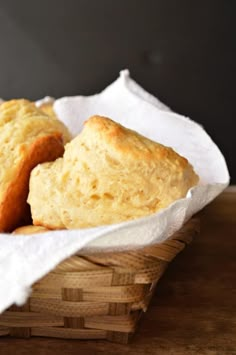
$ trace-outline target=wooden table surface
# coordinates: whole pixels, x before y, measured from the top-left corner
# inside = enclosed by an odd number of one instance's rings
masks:
[[[140,322],[138,331],[129,345],[122,345],[100,341],[84,341],[41,338],[22,339],[0,338],[0,355],[17,354],[58,354],[125,354],[190,355],[215,355],[236,354],[236,187],[231,187],[201,212],[201,233],[171,264],[159,283],[153,299],[149,309]]]

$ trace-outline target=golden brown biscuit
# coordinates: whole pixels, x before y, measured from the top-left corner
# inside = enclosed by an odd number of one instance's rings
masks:
[[[107,118],[93,115],[85,124],[83,131],[65,147],[64,157],[58,159],[54,162],[39,165],[32,171],[30,181],[30,190],[28,200],[32,211],[33,224],[40,225],[53,229],[67,228],[68,229],[90,227],[120,222],[148,215],[166,207],[174,201],[185,196],[188,190],[198,182],[198,177],[187,160],[179,155],[172,149],[152,141],[131,130],[127,129]]]
[[[5,102],[0,106],[0,145],[1,149],[0,160],[0,231],[4,231],[9,232],[17,226],[27,213],[27,205],[26,201],[29,188],[29,178],[31,170],[39,163],[53,160],[63,155],[64,149],[63,143],[64,127],[62,123],[51,118],[35,107],[35,104],[21,98],[20,100],[13,100]]]
[[[43,233],[49,231],[49,230],[41,226],[27,225],[28,226],[23,226],[16,229],[11,233],[15,234],[32,234]]]

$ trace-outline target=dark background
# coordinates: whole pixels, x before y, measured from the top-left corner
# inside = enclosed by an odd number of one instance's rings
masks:
[[[118,76],[119,71],[124,68],[130,68],[132,77],[147,90],[157,96],[174,110],[189,116],[204,126],[225,155],[231,175],[231,183],[236,183],[236,167],[234,155],[236,150],[235,137],[235,126],[236,36],[236,0],[230,0],[121,0],[45,0],[37,1],[15,0],[0,0],[0,97],[7,99],[15,97],[24,97],[35,99],[48,95],[56,97],[79,94],[92,94],[101,90]]]

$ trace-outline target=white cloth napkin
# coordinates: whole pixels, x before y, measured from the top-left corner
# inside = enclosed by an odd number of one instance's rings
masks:
[[[74,136],[80,132],[83,122],[91,115],[98,114],[107,116],[129,128],[133,129],[150,138],[173,148],[179,153],[188,158],[200,177],[199,185],[190,190],[185,198],[177,201],[167,208],[153,215],[136,220],[113,225],[81,230],[57,231],[41,234],[22,236],[16,236],[0,234],[0,313],[14,303],[19,305],[24,303],[29,295],[32,284],[49,272],[59,263],[68,257],[76,253],[88,253],[109,250],[124,250],[162,242],[169,237],[182,226],[184,222],[216,197],[229,184],[229,173],[223,156],[217,147],[201,126],[187,118],[172,112],[156,98],[145,91],[130,78],[128,70],[123,70],[118,79],[99,94],[88,96],[65,97],[55,101],[54,108],[58,116],[68,127]],[[47,97],[44,101],[37,102],[38,107],[44,102],[48,102],[53,99]]]

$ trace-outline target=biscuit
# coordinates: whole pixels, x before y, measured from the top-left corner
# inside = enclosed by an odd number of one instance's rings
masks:
[[[26,201],[28,196],[30,171],[38,164],[47,161],[51,161],[63,155],[64,149],[63,141],[68,141],[67,130],[61,122],[51,118],[36,107],[34,103],[23,99],[13,100],[2,103],[0,107],[0,144],[1,148],[0,159],[0,231],[5,232],[9,232],[19,225],[30,211]]]
[[[30,190],[28,199],[31,209],[33,224],[40,225],[53,229],[60,229],[65,228],[70,229],[91,227],[115,223],[129,220],[152,214],[168,206],[174,201],[186,196],[188,190],[198,182],[198,177],[187,160],[172,149],[150,140],[131,130],[124,127],[105,117],[94,116],[87,120],[81,133],[66,145],[64,156],[51,163],[40,164],[32,171],[30,181]]]

